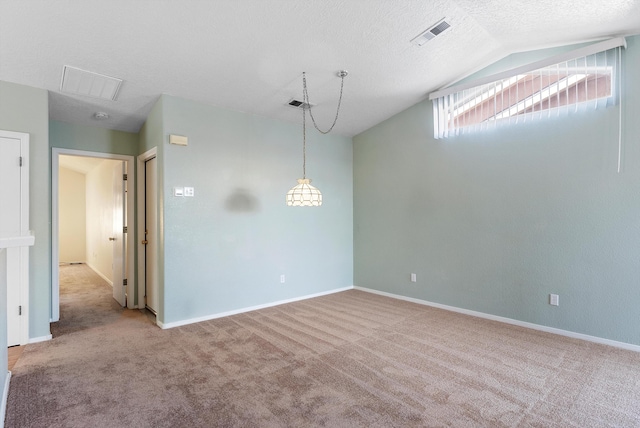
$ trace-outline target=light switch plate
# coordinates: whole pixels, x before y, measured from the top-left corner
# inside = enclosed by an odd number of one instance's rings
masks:
[[[194,187],[184,187],[184,196],[187,197],[193,197],[194,195]]]
[[[184,188],[182,187],[174,187],[173,190],[173,195],[177,197],[180,197],[184,196]]]

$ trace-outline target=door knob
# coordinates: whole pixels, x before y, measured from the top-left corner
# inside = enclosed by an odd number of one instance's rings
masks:
[[[117,239],[114,237],[109,237],[110,242],[111,241],[115,241]]]

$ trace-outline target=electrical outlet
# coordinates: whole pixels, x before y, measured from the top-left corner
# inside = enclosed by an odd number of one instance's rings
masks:
[[[411,273],[411,274],[410,278],[411,282],[417,282],[417,275],[415,273]]]
[[[283,274],[281,275],[280,276],[280,281],[283,285],[285,282],[285,275]]]
[[[559,295],[555,294],[550,294],[549,297],[549,304],[555,306],[559,306]]]

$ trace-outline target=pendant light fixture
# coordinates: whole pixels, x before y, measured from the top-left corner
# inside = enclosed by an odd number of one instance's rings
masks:
[[[336,114],[333,123],[329,129],[325,131],[321,130],[317,125],[314,117],[312,111],[307,88],[306,77],[306,73],[303,71],[303,100],[301,104],[295,103],[302,108],[303,116],[302,126],[303,128],[303,177],[296,180],[298,184],[288,191],[286,197],[286,202],[288,206],[322,206],[322,194],[317,188],[311,185],[311,179],[306,178],[306,114],[308,109],[311,118],[315,128],[322,134],[328,134],[334,127],[337,121],[340,109],[342,97],[344,80],[348,73],[347,71],[343,70],[337,73],[341,80],[340,94]]]

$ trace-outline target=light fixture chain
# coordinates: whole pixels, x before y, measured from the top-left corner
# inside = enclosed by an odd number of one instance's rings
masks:
[[[339,99],[338,103],[335,117],[333,122],[331,126],[328,130],[324,131],[319,128],[317,124],[313,115],[307,87],[306,78],[306,74],[307,73],[303,72],[303,110],[308,107],[311,118],[315,128],[322,134],[327,134],[331,132],[335,125],[337,121],[339,114],[343,92],[344,77],[347,75],[343,70],[339,75],[341,78],[341,83]]]
[[[302,108],[303,116],[303,179],[306,179],[306,107],[304,103],[303,104],[303,110]]]

